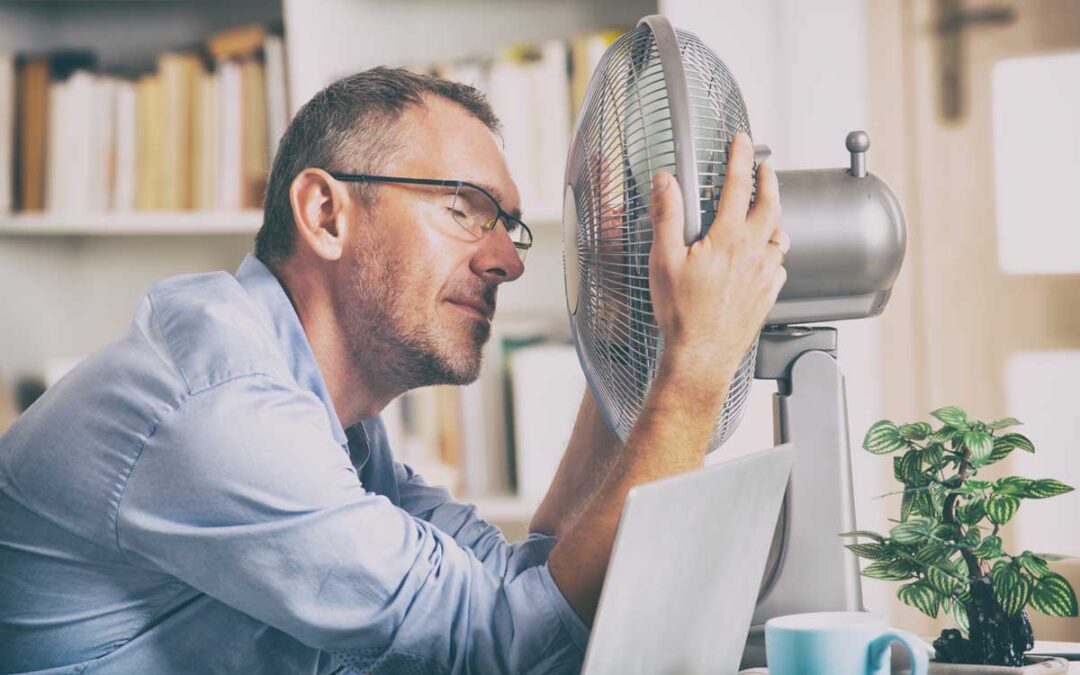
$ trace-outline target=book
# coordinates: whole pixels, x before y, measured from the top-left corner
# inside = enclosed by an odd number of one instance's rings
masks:
[[[494,61],[490,69],[488,96],[492,107],[501,120],[503,147],[510,174],[518,186],[525,213],[537,203],[534,164],[532,152],[534,140],[532,135],[534,115],[541,113],[532,109],[531,82],[531,68],[538,55],[530,46],[522,46],[506,52]]]
[[[198,85],[203,68],[200,58],[192,53],[172,52],[161,55],[158,60],[158,75],[161,81],[163,118],[162,122],[161,155],[161,199],[159,207],[170,210],[192,209],[194,205],[193,190],[194,128],[196,113],[200,106],[197,95],[202,91]]]
[[[16,191],[17,209],[28,211],[41,211],[47,206],[47,180],[49,173],[49,129],[54,123],[67,134],[71,131],[60,125],[60,116],[50,111],[50,101],[67,102],[66,88],[53,92],[53,85],[66,82],[78,71],[87,71],[95,67],[96,59],[92,53],[80,50],[69,50],[43,55],[26,56],[18,60],[16,93],[17,99]],[[61,187],[64,176],[58,176],[54,187],[54,200],[66,204],[68,200]],[[57,153],[63,146],[57,146],[52,150]],[[86,85],[79,85],[80,92]]]
[[[10,54],[0,54],[0,214],[10,212],[14,207],[13,189],[15,176],[14,171],[14,149],[16,133],[15,114],[16,99],[15,95],[16,79],[15,58]]]
[[[447,411],[445,402],[440,402],[440,398],[447,400],[447,393],[439,391],[448,387],[424,387],[408,391],[398,398],[393,406],[388,406],[382,414],[395,455],[399,460],[410,466],[430,484],[446,486],[453,491],[459,490],[461,482],[460,466],[451,464],[441,445],[443,432],[441,425]],[[387,422],[395,413],[400,420]]]
[[[135,208],[138,120],[138,106],[135,82],[118,79],[115,83],[114,106],[114,139],[112,181],[110,208],[121,213]]]
[[[265,39],[263,46],[265,69],[268,155],[271,159],[275,156],[279,142],[283,135],[289,122],[288,101],[288,91],[284,42],[281,36],[269,33]]]
[[[220,164],[219,153],[220,149],[219,128],[219,79],[216,73],[204,70],[199,76],[197,86],[199,90],[193,128],[193,158],[192,162],[193,176],[193,208],[200,210],[210,210],[218,208],[216,195]]]
[[[564,195],[564,175],[571,130],[570,107],[571,103],[567,44],[562,40],[549,40],[539,47],[539,59],[532,68],[531,101],[530,106],[535,113],[531,116],[531,152],[535,174],[533,178],[536,185],[536,203],[545,209],[560,213]]]
[[[206,41],[207,51],[215,61],[223,61],[250,57],[258,54],[262,49],[267,38],[267,31],[264,26],[256,24],[249,24],[217,32],[209,36]]]
[[[115,178],[116,158],[116,117],[115,110],[117,90],[117,78],[96,76],[91,79],[88,93],[90,114],[86,174],[87,191],[84,197],[86,210],[93,212],[102,212],[110,209]]]
[[[527,500],[539,501],[546,493],[569,441],[586,384],[574,346],[561,344],[543,344],[516,349],[510,357],[509,376],[511,383],[517,493]]]
[[[265,81],[263,64],[254,57],[240,60],[242,145],[241,163],[242,185],[241,208],[262,208],[269,170],[269,153]]]
[[[220,209],[232,210],[241,208],[243,191],[242,168],[244,150],[243,131],[243,97],[240,64],[235,61],[225,61],[217,64],[218,87],[217,91],[218,107],[218,117],[217,132],[219,136],[218,152],[217,189],[216,206]]]
[[[26,59],[17,69],[17,130],[16,205],[20,211],[39,211],[45,209],[46,133],[50,120],[49,57],[33,57]]]
[[[163,175],[163,146],[164,96],[160,77],[155,74],[142,76],[136,84],[137,106],[137,136],[138,150],[136,154],[136,193],[135,202],[137,210],[153,210],[162,208],[164,201],[161,188]]]

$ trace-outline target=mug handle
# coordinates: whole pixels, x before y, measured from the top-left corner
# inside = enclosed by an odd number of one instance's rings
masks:
[[[911,660],[911,675],[928,675],[928,657],[925,645],[919,638],[907,631],[896,629],[889,629],[869,643],[868,662],[869,672],[876,672],[888,656],[888,647],[894,642],[899,642],[906,648]]]

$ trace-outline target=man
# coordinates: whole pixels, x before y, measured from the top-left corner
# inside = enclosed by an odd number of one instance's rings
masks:
[[[752,150],[746,136],[735,141],[717,220],[705,238],[688,248],[682,242],[682,203],[673,178],[662,174],[653,186],[654,243],[650,263],[653,302],[667,347],[639,423],[619,448],[587,395],[560,469],[524,543],[508,544],[493,527],[394,460],[377,413],[407,388],[474,380],[493,314],[497,287],[520,276],[530,239],[517,211],[519,196],[500,149],[496,117],[472,88],[398,70],[376,69],[341,80],[318,94],[299,112],[283,138],[270,176],[263,229],[235,277],[221,273],[167,279],[150,290],[127,334],[59,382],[0,439],[0,671],[66,673],[574,672],[578,671],[624,498],[632,485],[702,466],[704,447],[740,357],[752,342],[786,277],[781,263],[789,243],[780,228],[775,175],[760,167],[756,205],[750,210]]]

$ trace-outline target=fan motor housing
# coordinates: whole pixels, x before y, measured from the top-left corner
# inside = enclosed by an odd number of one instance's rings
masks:
[[[904,216],[897,198],[886,183],[871,173],[856,178],[848,169],[779,171],[780,200],[784,210],[781,225],[792,241],[785,265],[789,276],[776,304],[766,322],[774,325],[854,319],[875,316],[884,310],[901,267],[906,249],[906,230]]]

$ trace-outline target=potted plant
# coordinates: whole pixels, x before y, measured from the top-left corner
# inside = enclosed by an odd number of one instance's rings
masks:
[[[944,630],[934,644],[939,662],[1020,667],[1025,664],[1025,652],[1033,647],[1033,638],[1025,607],[1053,616],[1077,616],[1077,597],[1066,579],[1050,570],[1046,561],[1061,557],[1028,551],[1015,555],[1005,552],[999,529],[1015,515],[1023,499],[1043,499],[1069,492],[1074,488],[1052,478],[1036,479],[1008,476],[992,480],[976,480],[979,471],[1001,460],[1017,449],[1034,453],[1032,442],[1023,435],[1005,430],[1021,423],[1010,417],[990,423],[969,420],[964,410],[949,406],[930,413],[943,424],[937,430],[925,422],[898,425],[883,419],[868,430],[863,446],[873,454],[892,455],[895,478],[903,484],[902,496],[899,519],[887,535],[863,530],[841,534],[870,541],[846,545],[855,555],[872,561],[861,573],[867,577],[904,583],[896,592],[901,601],[934,618],[942,611],[950,614],[957,628]]]

